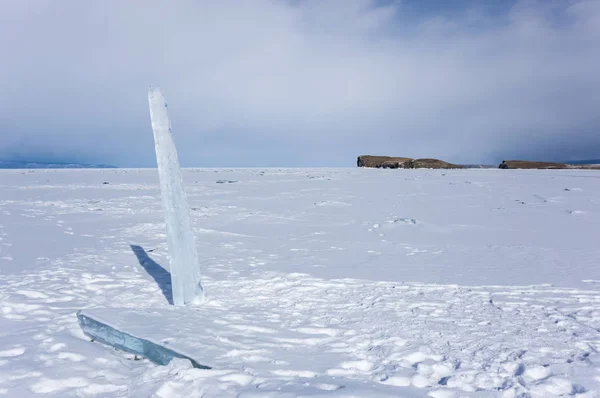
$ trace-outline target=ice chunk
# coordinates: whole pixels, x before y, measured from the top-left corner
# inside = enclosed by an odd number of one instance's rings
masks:
[[[159,365],[167,365],[175,358],[182,358],[189,359],[194,367],[204,369],[210,369],[209,366],[202,365],[193,359],[168,348],[164,344],[160,344],[123,332],[109,324],[86,314],[84,311],[79,311],[77,315],[80,326],[86,335],[102,343],[110,345],[116,348],[133,354],[142,356]]]
[[[176,149],[171,130],[171,126],[164,97],[159,87],[150,87],[148,96],[152,126],[154,137],[162,200],[164,209],[167,229],[168,248],[170,257],[170,268],[174,306],[180,306],[201,303],[204,297],[201,280],[198,256],[191,224],[190,211],[185,193]]]

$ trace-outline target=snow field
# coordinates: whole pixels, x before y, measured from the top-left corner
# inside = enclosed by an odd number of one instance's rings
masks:
[[[75,314],[81,308],[159,309],[170,313],[168,280],[158,267],[167,267],[165,235],[155,170],[0,171],[0,396],[159,397],[190,396],[224,397],[313,396],[430,396],[434,397],[491,396],[598,396],[600,389],[600,271],[597,266],[600,250],[595,243],[600,225],[598,172],[531,172],[484,170],[448,171],[415,171],[344,169],[184,170],[208,300],[193,316],[213,322],[207,332],[173,333],[174,339],[201,346],[207,340],[219,350],[218,367],[212,370],[195,369],[183,359],[161,367],[90,341],[80,331]],[[223,179],[239,181],[234,184],[216,184]],[[136,255],[130,246],[143,248]]]

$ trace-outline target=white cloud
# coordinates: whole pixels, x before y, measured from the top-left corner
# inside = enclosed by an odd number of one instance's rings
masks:
[[[408,13],[410,2],[381,5],[369,0],[293,1],[260,0],[230,1],[113,1],[99,2],[12,1],[0,6],[0,33],[5,55],[0,66],[0,83],[5,88],[0,104],[1,146],[12,152],[47,151],[63,156],[77,152],[94,160],[102,155],[122,164],[152,164],[152,135],[149,129],[145,91],[148,84],[161,84],[171,105],[172,120],[185,164],[353,164],[355,155],[369,153],[439,157],[457,161],[496,161],[502,157],[532,157],[543,158],[598,157],[600,82],[600,0],[519,2],[506,13],[488,13],[482,7],[444,15]],[[18,136],[9,139],[10,130]]]

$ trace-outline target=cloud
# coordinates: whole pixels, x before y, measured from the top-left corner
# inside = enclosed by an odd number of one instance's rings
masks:
[[[30,157],[113,163],[126,166],[153,166],[154,158],[146,95],[148,84],[160,84],[170,105],[171,118],[182,163],[189,166],[318,165],[352,165],[360,153],[437,157],[459,162],[497,162],[505,158],[563,159],[597,157],[600,152],[600,74],[600,0],[520,1],[504,8],[468,5],[446,11],[435,6],[416,8],[417,1],[385,2],[370,0],[311,0],[135,1],[11,0],[0,5],[0,48],[4,49],[0,69],[0,157]]]

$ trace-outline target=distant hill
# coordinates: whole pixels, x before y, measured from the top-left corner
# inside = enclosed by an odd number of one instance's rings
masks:
[[[461,166],[453,164],[437,159],[429,158],[415,159],[403,157],[375,156],[369,155],[362,155],[357,158],[357,167],[399,169],[418,169],[422,168],[439,169],[451,169],[464,168]]]
[[[95,165],[87,164],[71,163],[49,162],[23,161],[9,160],[0,160],[0,169],[68,169],[91,168],[116,168],[116,166],[106,165]]]
[[[479,164],[459,164],[464,168],[474,168],[489,169],[496,168],[498,167],[493,165]]]
[[[575,164],[569,164],[552,162],[538,161],[516,160],[504,160],[499,166],[500,169],[570,169],[593,170],[600,170],[600,165],[583,163]]]

